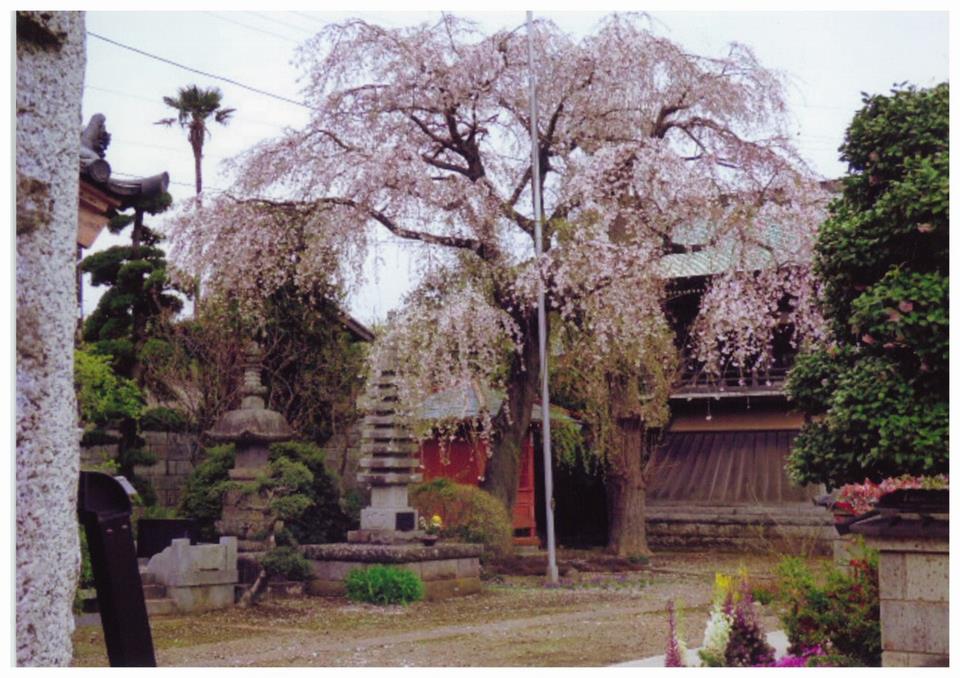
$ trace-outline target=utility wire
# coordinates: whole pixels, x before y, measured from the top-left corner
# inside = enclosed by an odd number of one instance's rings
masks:
[[[285,27],[294,30],[313,36],[316,32],[276,19],[268,16],[262,12],[255,12],[251,11],[247,14],[252,14],[263,19]]]
[[[247,85],[232,79],[193,68],[171,60],[122,43],[87,30],[87,35],[116,46],[184,70],[207,77],[225,82],[249,91],[312,110],[306,103],[287,98],[258,88]]]
[[[158,107],[162,107],[167,110],[166,105],[159,99],[131,93],[97,86],[85,84],[83,89],[102,92],[128,98],[140,100],[154,104]],[[244,124],[250,124],[260,126],[264,126],[282,130],[286,129],[288,126],[256,119],[251,119],[244,115],[240,121]]]
[[[303,12],[291,11],[290,13],[294,14],[301,17],[318,24],[322,26],[326,26],[326,23],[307,14]]]
[[[275,32],[250,25],[221,15],[217,13],[206,11],[208,12],[203,12],[225,22],[231,23],[244,28],[258,32],[295,44],[299,44],[299,41],[293,39]]]

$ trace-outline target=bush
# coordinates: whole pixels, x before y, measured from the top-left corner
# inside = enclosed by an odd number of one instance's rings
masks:
[[[338,483],[336,476],[328,471],[324,463],[324,452],[314,444],[299,442],[273,443],[270,447],[270,461],[276,472],[290,465],[286,462],[300,463],[312,474],[313,478],[308,490],[299,494],[309,500],[309,505],[295,516],[291,515],[284,516],[285,526],[299,543],[326,543],[345,541],[347,531],[351,526],[351,522],[340,506]]]
[[[376,565],[366,568],[356,568],[350,571],[345,579],[346,594],[349,599],[356,602],[366,602],[381,605],[399,604],[403,605],[423,599],[425,586],[419,576],[408,570],[393,566]]]
[[[778,569],[780,578],[779,601],[780,605],[779,618],[790,642],[789,651],[796,656],[817,645],[824,648],[835,664],[866,666],[880,666],[881,654],[878,579],[878,558],[876,552],[861,547],[861,552],[849,562],[849,573],[831,565],[827,568],[822,585],[802,560],[792,557],[784,558]]]
[[[292,479],[281,477],[297,471],[310,481],[308,489],[295,495],[276,497],[274,506],[284,521],[286,536],[299,543],[324,543],[342,541],[349,526],[349,520],[340,508],[336,478],[326,471],[322,450],[309,443],[288,442],[271,444],[268,484],[277,482],[286,483]],[[232,444],[205,449],[205,457],[186,481],[179,508],[180,515],[197,521],[200,539],[214,541],[217,535],[215,522],[221,518],[223,493],[231,486],[228,472],[235,461],[235,450]]]
[[[191,427],[189,419],[182,411],[175,409],[164,407],[155,407],[145,410],[141,416],[140,425],[142,430],[172,432],[182,432],[189,431]]]
[[[309,561],[295,546],[278,546],[265,554],[260,561],[261,566],[266,570],[268,574],[278,576],[291,581],[303,581],[312,577],[312,568]]]
[[[185,483],[178,510],[183,517],[195,520],[197,525],[199,538],[204,541],[215,541],[218,535],[214,523],[221,518],[223,496],[229,481],[228,471],[232,468],[235,460],[235,449],[233,445],[223,445],[204,449],[204,458],[195,468]]]
[[[502,556],[512,551],[512,521],[504,505],[491,495],[476,487],[458,484],[444,478],[440,478],[413,486],[411,490],[411,504],[423,517],[441,516],[442,526],[439,537],[484,545],[487,555]]]

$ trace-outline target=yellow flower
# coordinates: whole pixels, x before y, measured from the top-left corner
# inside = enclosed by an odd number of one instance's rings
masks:
[[[442,519],[440,515],[434,514],[431,519],[431,526],[437,528],[442,527]]]

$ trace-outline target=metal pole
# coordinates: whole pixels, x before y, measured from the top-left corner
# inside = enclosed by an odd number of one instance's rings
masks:
[[[545,503],[548,559],[547,577],[550,582],[558,583],[558,575],[554,526],[553,493],[549,384],[546,336],[546,318],[543,279],[538,275],[538,325],[541,380],[542,437],[543,443]],[[538,127],[538,110],[536,94],[536,79],[533,67],[532,12],[527,11],[527,42],[530,97],[530,115],[532,190],[533,204],[535,219],[535,241],[536,259],[539,265],[543,253],[542,228],[543,216],[541,202]]]

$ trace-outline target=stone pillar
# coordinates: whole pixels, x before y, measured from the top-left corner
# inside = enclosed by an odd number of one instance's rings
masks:
[[[85,55],[84,16],[81,12],[21,11],[16,12],[16,249],[17,309],[16,428],[16,663],[27,666],[64,666],[72,659],[71,635],[74,627],[72,607],[80,560],[77,514],[77,494],[79,471],[79,439],[73,380],[73,353],[76,324],[75,266],[79,187],[79,136]]]
[[[882,665],[886,667],[945,666],[949,665],[949,540],[899,538],[895,539],[872,538],[867,540],[868,545],[879,551],[879,587],[881,614]]]
[[[881,498],[875,510],[848,525],[851,532],[863,535],[867,545],[879,552],[879,583],[882,666],[949,666],[949,495],[947,490],[899,490]]]

